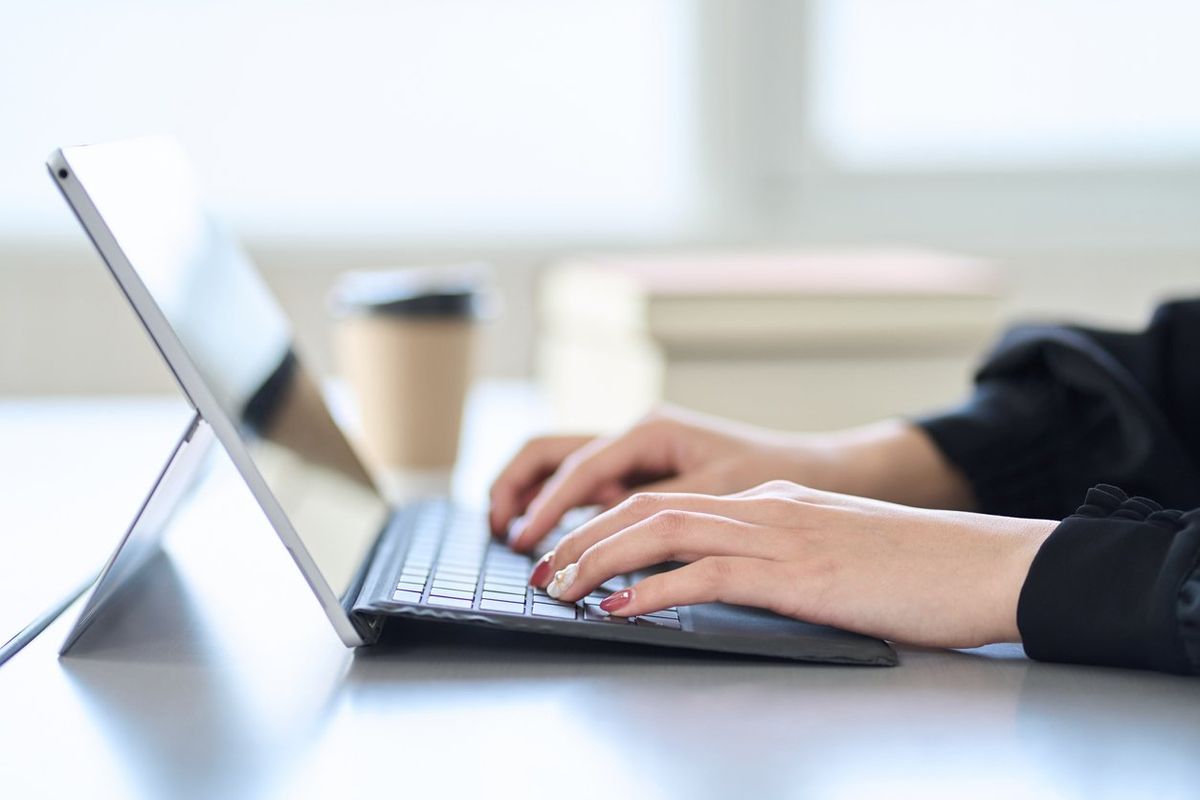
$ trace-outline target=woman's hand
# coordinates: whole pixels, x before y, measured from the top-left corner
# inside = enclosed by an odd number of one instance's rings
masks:
[[[554,436],[531,440],[509,463],[491,487],[490,524],[495,535],[504,535],[515,518],[524,514],[509,534],[510,543],[516,550],[527,550],[551,531],[566,511],[582,505],[612,506],[629,496],[633,490],[725,494],[743,489],[772,478],[786,478],[812,485],[823,485],[835,450],[818,437],[791,436],[676,409],[662,409],[616,437]]]
[[[721,497],[698,494],[638,494],[572,532],[536,566],[531,581],[565,601],[577,601],[614,576],[669,561],[686,562],[684,566],[646,578],[606,599],[601,607],[617,616],[634,616],[674,606],[715,601],[760,607],[809,622],[826,624],[890,640],[937,647],[971,647],[998,641],[1020,641],[1016,623],[1017,600],[1034,555],[1058,523],[948,511],[932,511],[814,490],[783,481],[773,481],[743,492]]]
[[[651,492],[688,492],[721,495],[743,490],[772,479],[784,479],[822,489],[924,507],[970,509],[974,502],[969,485],[920,428],[900,420],[887,420],[860,428],[824,434],[786,434],[675,409],[664,409],[616,437],[559,436],[533,439],[516,455],[492,485],[490,523],[494,535],[503,536],[516,517],[525,514],[508,535],[516,550],[528,550],[554,528],[564,513],[574,507],[586,505],[614,506],[636,490]]]

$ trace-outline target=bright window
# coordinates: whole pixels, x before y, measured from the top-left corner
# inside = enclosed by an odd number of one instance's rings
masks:
[[[174,133],[190,151],[212,200],[246,233],[259,235],[421,237],[636,233],[675,225],[689,214],[697,168],[693,111],[694,4],[629,0],[355,0],[344,2],[250,0],[195,3],[125,0],[104,3],[52,1],[13,6],[0,29],[0,171],[6,185],[0,196],[0,235],[62,231],[67,213],[40,165],[55,146],[159,132]]]
[[[810,114],[818,146],[839,166],[852,169],[943,168],[1135,167],[1200,160],[1200,111],[1196,83],[1200,70],[1200,4],[1190,0],[814,0]]]

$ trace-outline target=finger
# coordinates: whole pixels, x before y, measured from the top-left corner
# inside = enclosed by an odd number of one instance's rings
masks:
[[[533,586],[545,587],[557,572],[580,558],[584,552],[598,543],[658,514],[670,511],[690,512],[715,515],[751,524],[783,528],[797,528],[822,524],[822,507],[785,497],[738,495],[721,497],[703,494],[646,492],[636,494],[614,508],[595,517],[562,538],[553,551],[545,555],[535,567],[529,581]]]
[[[540,480],[521,490],[514,503],[515,510],[514,515],[508,522],[502,522],[498,527],[489,520],[489,527],[493,537],[504,540],[508,537],[509,531],[519,523],[521,513],[544,486],[545,480]]]
[[[577,561],[565,567],[555,575],[547,590],[553,597],[570,602],[580,599],[609,578],[668,561],[692,561],[711,556],[735,556],[770,559],[783,549],[785,532],[770,527],[751,524],[711,514],[673,510],[662,512],[589,547]]]
[[[551,551],[536,565],[530,578],[531,585],[545,587],[557,571],[578,560],[584,552],[599,542],[648,519],[657,514],[670,510],[700,513],[719,514],[730,504],[710,495],[683,493],[637,493],[614,508],[595,517],[564,536]]]
[[[513,518],[523,512],[536,492],[546,478],[554,472],[566,457],[587,444],[592,438],[585,436],[552,436],[532,439],[524,445],[503,469],[490,488],[490,506],[489,522],[494,534],[503,534]]]
[[[700,472],[682,476],[677,476],[644,484],[633,488],[625,488],[617,492],[606,502],[600,501],[606,508],[613,508],[637,494],[675,494],[680,493],[715,494],[714,488],[718,485],[716,476]]]
[[[626,617],[650,613],[677,606],[711,602],[719,602],[764,608],[786,615],[793,615],[794,604],[792,596],[796,591],[785,563],[754,558],[731,556],[714,556],[701,559],[670,571],[649,576],[627,589],[615,593],[602,601],[601,608],[616,616]]]
[[[521,531],[515,531],[509,543],[515,550],[526,550],[546,535],[569,509],[588,504],[596,493],[624,475],[640,472],[663,474],[671,468],[669,456],[664,452],[654,426],[638,426],[616,439],[597,439],[570,455],[530,504]]]

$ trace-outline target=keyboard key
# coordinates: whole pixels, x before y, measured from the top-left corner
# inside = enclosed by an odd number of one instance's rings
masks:
[[[511,566],[505,565],[488,564],[486,567],[487,574],[491,576],[504,577],[509,577],[519,579],[523,579],[527,577],[533,566],[527,569],[525,565],[515,565]]]
[[[529,587],[525,584],[512,583],[508,582],[497,582],[484,578],[483,583],[485,589],[496,591],[525,594]]]
[[[396,590],[392,596],[392,600],[396,602],[413,603],[420,603],[421,597],[421,591]]]
[[[486,562],[489,569],[497,570],[518,571],[532,566],[532,561],[526,558],[502,559],[492,555],[487,558]]]
[[[585,605],[583,618],[588,621],[603,622],[617,624],[631,624],[632,618],[619,617],[611,615],[601,609],[596,605]]]
[[[443,580],[435,578],[433,584],[434,589],[454,589],[472,592],[474,591],[476,584],[472,582],[466,582],[451,580]]]
[[[482,594],[483,599],[495,600],[511,602],[519,602],[524,603],[525,595],[524,593],[503,592],[487,590],[486,587]]]
[[[452,563],[458,566],[465,566],[474,568],[482,565],[483,561],[482,554],[477,550],[473,548],[465,548],[448,545],[440,554],[438,560],[443,563]]]
[[[473,601],[465,599],[444,597],[431,596],[428,601],[428,605],[460,609],[470,609]]]
[[[653,627],[674,629],[678,630],[682,628],[679,619],[671,619],[659,617],[640,616],[635,619],[635,624],[640,627]]]
[[[467,581],[473,583],[477,582],[479,575],[476,571],[454,569],[439,566],[434,578],[439,578],[452,580]]]
[[[489,580],[526,584],[528,581],[529,573],[525,571],[509,573],[501,571],[494,571],[486,568],[484,572],[484,577]]]
[[[576,609],[574,605],[560,604],[553,605],[534,602],[532,609],[533,616],[548,617],[562,619],[575,619],[576,613]]]
[[[508,547],[498,542],[491,542],[487,550],[487,556],[490,561],[498,564],[507,563],[519,563],[531,561],[531,556],[528,554],[518,553],[509,549]]]
[[[438,564],[438,577],[447,578],[456,578],[462,581],[478,581],[479,577],[479,570],[461,570],[455,567]]]
[[[525,586],[529,586],[529,573],[525,573],[518,575],[514,575],[498,574],[490,572],[484,572],[484,580],[488,581]]]
[[[398,589],[408,590],[420,592],[425,586],[424,582],[402,580],[397,583],[395,588]]]
[[[452,598],[463,599],[469,601],[474,598],[474,590],[465,590],[442,588],[435,586],[430,591],[431,597]]]
[[[525,593],[528,584],[504,581],[498,581],[484,578],[484,588],[488,590],[500,591],[517,592]]]
[[[481,610],[502,612],[516,614],[524,614],[524,603],[490,599],[483,599],[480,605]]]
[[[659,611],[653,612],[646,614],[638,615],[643,617],[660,618],[678,620],[678,612],[674,609],[666,609]]]

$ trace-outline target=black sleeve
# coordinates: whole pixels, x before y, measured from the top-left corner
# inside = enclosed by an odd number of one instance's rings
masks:
[[[1200,673],[1200,301],[1172,303],[1159,308],[1147,329],[1140,333],[1119,333],[1077,327],[1024,327],[1010,331],[977,374],[976,392],[963,406],[919,421],[948,459],[965,474],[976,495],[978,510],[994,514],[1055,519],[1066,517],[1037,553],[1019,596],[1018,624],[1027,653],[1035,659]],[[1134,495],[1150,495],[1174,507],[1196,511],[1167,511],[1158,502],[1131,496],[1109,484],[1118,484]],[[1080,496],[1086,502],[1070,514]]]
[[[917,420],[951,462],[962,471],[974,489],[978,510],[991,514],[1060,519],[1070,513],[1088,488],[1100,483],[1117,484],[1133,494],[1151,496],[1171,507],[1194,508],[1200,503],[1200,300],[1167,304],[1159,308],[1147,329],[1134,334],[1062,326],[1027,326],[1014,329],[1005,336],[976,375],[976,392],[962,405],[946,413]]]
[[[1021,592],[1018,608],[1018,626],[1028,656],[1041,660],[1152,669],[1185,674],[1200,674],[1200,509],[1187,512],[1167,510],[1147,498],[1129,497],[1117,487],[1102,485],[1088,491],[1084,505],[1059,525],[1037,553]]]

